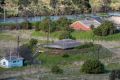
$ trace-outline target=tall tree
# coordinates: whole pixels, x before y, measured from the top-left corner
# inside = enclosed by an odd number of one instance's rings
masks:
[[[50,5],[53,9],[53,15],[56,14],[56,9],[58,2],[58,0],[50,0]]]
[[[18,2],[19,8],[18,8],[20,12],[19,15],[20,16],[22,16],[25,21],[26,26],[28,29],[29,25],[28,16],[29,16],[31,12],[30,11],[28,8],[28,7],[31,3],[33,1],[29,0],[19,0]]]
[[[55,9],[57,5],[58,1],[59,0],[50,0],[50,7],[51,5],[53,9],[54,8]]]
[[[91,4],[90,6],[89,0],[72,0],[73,3],[78,6],[78,7],[81,11],[81,12],[85,13],[83,12],[88,12],[91,8]]]
[[[3,13],[4,11],[3,7],[5,3],[5,0],[0,0],[0,13]]]

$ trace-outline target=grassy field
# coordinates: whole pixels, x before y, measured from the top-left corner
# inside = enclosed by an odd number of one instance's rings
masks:
[[[11,35],[4,33],[0,33],[0,40],[15,40],[15,38]]]
[[[100,51],[99,52],[101,54],[98,54],[98,51],[96,48],[92,47],[89,48],[79,49],[63,50],[49,49],[45,49],[45,52],[38,55],[36,58],[37,59],[40,61],[42,61],[42,64],[39,66],[49,69],[53,66],[55,65],[59,65],[64,71],[64,74],[60,75],[53,74],[50,72],[37,73],[34,75],[27,75],[30,76],[32,80],[32,78],[36,78],[36,76],[40,76],[42,79],[47,80],[61,80],[57,78],[59,78],[63,77],[66,78],[67,76],[68,80],[77,79],[75,78],[80,77],[79,80],[83,77],[86,75],[81,75],[80,71],[80,67],[82,62],[88,59],[98,58],[102,60],[111,59],[111,57],[114,55],[107,49],[102,47]],[[78,39],[88,40],[92,40],[93,38],[92,32],[84,32],[77,31],[72,33],[72,35]],[[110,41],[114,40],[116,41],[120,40],[120,34],[114,34],[116,35],[105,36],[107,37],[102,37],[94,36],[95,40],[103,40]],[[8,33],[0,33],[0,40],[16,40],[15,36],[9,35],[9,31]],[[24,31],[25,34],[27,35],[31,33],[32,33],[32,36],[36,38],[39,37],[45,37],[46,35],[46,33],[39,31],[41,32],[36,32],[32,30],[28,34],[27,31]],[[118,69],[120,69],[120,64],[114,63],[115,64],[110,63],[112,64],[109,64],[105,67],[109,70]],[[28,69],[28,67],[27,66],[23,66],[25,67],[17,68],[7,69],[9,73],[9,71],[19,71]],[[58,38],[61,32],[53,32],[55,33],[51,33],[51,37]],[[0,72],[5,71],[6,71],[6,69],[0,68]],[[89,79],[87,75],[85,78],[89,80],[94,80],[93,78],[91,78]],[[70,56],[68,57],[63,57],[64,54],[68,54]],[[97,79],[94,79],[96,80],[98,80],[100,75],[98,75]],[[26,39],[25,37],[25,41],[28,41],[27,37]],[[41,42],[43,42],[39,40],[39,44]],[[78,66],[75,65],[76,62]],[[23,34],[23,32],[22,31],[21,34]],[[107,79],[103,79],[101,80],[105,80]],[[31,72],[31,69],[30,70]]]
[[[82,32],[84,31],[75,31],[71,33],[73,34],[72,35],[77,39],[88,40],[94,40],[92,39],[97,40],[113,41],[119,41],[120,39],[120,33],[115,34],[107,36],[94,36],[92,32],[93,31]],[[42,37],[47,35],[45,34],[47,33],[40,31],[38,32],[34,31],[33,30],[32,36],[37,36],[35,37],[42,36]],[[49,35],[54,38],[59,38],[59,35],[62,33],[58,31],[59,32],[54,32]]]
[[[108,50],[104,48],[101,48],[99,52],[99,54],[97,48],[91,47],[90,48],[78,49],[63,50],[49,49],[48,49],[43,53],[39,54],[39,57],[38,55],[37,59],[42,61],[43,62],[43,66],[50,67],[56,65],[66,65],[71,64],[77,61],[79,62],[84,61],[88,59],[99,59],[97,58],[101,59],[108,58],[112,56],[112,53]],[[66,54],[70,56],[66,57],[64,57],[62,56]]]
[[[120,68],[120,63],[110,63],[112,64],[108,64],[107,67],[109,70],[119,70]]]

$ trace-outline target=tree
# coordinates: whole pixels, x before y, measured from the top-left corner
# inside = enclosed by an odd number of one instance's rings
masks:
[[[33,47],[37,45],[38,42],[37,39],[33,39],[33,38],[29,41],[29,45]]]
[[[40,31],[40,22],[36,22],[35,25],[35,31]]]
[[[50,0],[50,7],[51,5],[53,9],[55,9],[57,5],[58,1],[59,0]]]
[[[26,21],[21,23],[20,26],[21,29],[32,29],[32,25],[27,19]]]
[[[58,19],[56,23],[57,23],[57,28],[60,30],[66,30],[67,27],[67,30],[72,21],[66,18],[67,17],[62,17]]]
[[[19,7],[18,10],[22,12],[19,14],[22,14],[22,16],[26,16],[27,18],[28,14],[28,8],[27,7],[31,4],[31,0],[19,0],[18,3]]]
[[[60,41],[62,39],[74,39],[75,41],[75,37],[72,36],[70,32],[66,31],[63,31],[59,37]]]
[[[29,26],[30,24],[28,20],[28,16],[32,13],[31,12],[28,8],[28,7],[31,3],[33,1],[29,0],[18,0],[18,6],[19,4],[18,11],[19,11],[18,15],[24,17],[23,19],[25,20],[25,25],[27,26],[24,26],[28,28],[32,26]]]
[[[5,7],[5,0],[0,0],[0,13],[4,13],[4,23],[6,18]]]
[[[48,29],[52,29],[49,27],[51,27],[52,19],[51,21],[50,17],[47,17],[41,21],[41,30],[45,32],[47,32],[52,31]]]
[[[33,52],[31,48],[30,48],[29,44],[24,44],[20,46],[19,51],[20,56],[22,56],[25,60],[27,63],[24,64],[31,64],[33,61],[33,56],[32,58]]]
[[[113,23],[109,21],[105,21],[97,28],[93,30],[95,31],[93,31],[95,35],[101,36],[105,36],[114,34],[116,31],[117,30]]]
[[[5,5],[5,0],[0,0],[0,13],[3,13],[4,10],[3,9],[4,3]]]
[[[85,61],[81,68],[81,71],[84,73],[91,74],[95,74],[104,73],[105,71],[104,65],[98,60],[88,60],[86,61]]]
[[[92,11],[91,10],[91,6],[89,2],[89,0],[72,0],[73,3],[78,6],[78,7],[81,11],[82,12],[84,13]]]

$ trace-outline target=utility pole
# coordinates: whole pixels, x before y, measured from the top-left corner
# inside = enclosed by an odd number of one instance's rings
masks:
[[[4,14],[4,24],[6,20],[6,15],[5,8],[5,4],[3,4]]]
[[[19,31],[18,31],[17,36],[17,55],[19,59],[19,48],[20,40]],[[19,27],[17,19],[16,20],[16,30],[20,30],[19,29],[21,28]]]
[[[20,38],[18,34],[17,39],[17,53],[19,59],[19,48]]]

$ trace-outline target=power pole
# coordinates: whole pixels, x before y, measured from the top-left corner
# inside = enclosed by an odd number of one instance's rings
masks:
[[[20,40],[19,31],[17,34],[17,55],[19,59],[19,48]],[[20,28],[18,24],[17,18],[16,20],[16,30],[19,30]]]
[[[5,8],[5,4],[3,4],[4,14],[4,24],[6,20],[6,15]]]
[[[17,55],[19,59],[19,50],[20,38],[18,33],[17,38]]]

